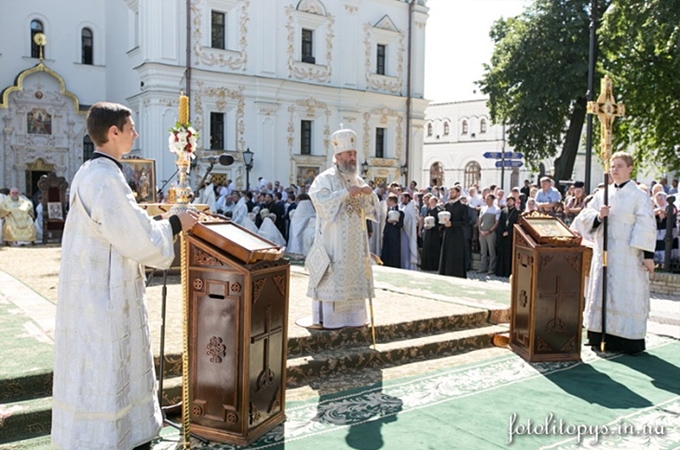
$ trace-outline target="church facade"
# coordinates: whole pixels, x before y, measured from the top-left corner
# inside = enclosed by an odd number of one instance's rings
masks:
[[[341,124],[355,130],[359,136],[358,161],[364,164],[363,176],[378,181],[405,180],[420,171],[426,102],[423,98],[425,26],[428,18],[426,0],[120,0],[60,1],[34,0],[14,4],[12,13],[0,16],[0,117],[3,133],[0,139],[0,186],[16,186],[30,197],[41,174],[52,172],[69,180],[94,149],[85,129],[85,115],[89,105],[99,101],[120,102],[130,107],[140,136],[130,156],[154,161],[157,187],[172,179],[175,169],[174,156],[168,149],[168,129],[175,124],[180,90],[190,97],[190,120],[200,134],[198,163],[191,173],[195,184],[209,168],[208,157],[229,154],[236,160],[231,166],[214,166],[212,174],[221,182],[231,178],[241,188],[261,176],[285,184],[306,184],[331,164],[330,136]],[[249,149],[254,154],[252,171],[247,173],[242,154]]]

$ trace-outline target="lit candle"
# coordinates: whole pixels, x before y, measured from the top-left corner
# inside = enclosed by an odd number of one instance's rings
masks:
[[[179,105],[178,120],[181,125],[186,125],[189,121],[189,98],[182,93],[179,100]]]

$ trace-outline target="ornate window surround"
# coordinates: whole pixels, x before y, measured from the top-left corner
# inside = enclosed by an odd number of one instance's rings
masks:
[[[290,173],[293,174],[297,173],[297,165],[326,167],[330,143],[330,121],[331,111],[326,103],[320,102],[311,97],[306,99],[301,99],[292,104],[288,107],[289,117],[289,121],[287,129],[288,134],[287,143],[291,160]],[[302,120],[308,120],[313,122],[312,143],[312,155],[304,155],[300,154],[300,142],[301,136],[300,129]]]
[[[369,23],[364,25],[365,65],[365,76],[369,89],[382,90],[396,93],[401,91],[403,85],[402,74],[404,69],[405,35],[395,25],[388,15],[384,15],[374,26]],[[386,54],[385,73],[394,75],[380,75],[376,73],[377,45],[382,44],[386,46]]]
[[[363,148],[359,152],[359,156],[368,161],[371,166],[384,167],[398,167],[402,159],[403,149],[403,118],[397,111],[386,108],[377,108],[363,114],[364,121],[363,140]],[[375,158],[375,130],[378,126],[386,129],[385,149],[383,158]]]
[[[250,0],[195,0],[191,2],[193,34],[193,50],[196,65],[228,67],[233,70],[246,70],[247,56],[246,48],[247,44],[247,29]],[[212,48],[211,37],[212,15],[213,11],[225,13],[225,49]]]
[[[288,77],[303,80],[307,79],[327,83],[331,83],[333,40],[334,36],[333,27],[335,20],[334,16],[326,11],[325,7],[318,0],[301,0],[296,9],[289,5],[284,8],[287,18],[286,28],[287,32]],[[301,62],[301,51],[302,29],[308,29],[314,31],[314,52],[315,64]]]

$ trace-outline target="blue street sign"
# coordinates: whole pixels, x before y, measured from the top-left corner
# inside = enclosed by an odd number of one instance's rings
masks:
[[[520,159],[524,158],[522,153],[514,152],[506,152],[505,151],[504,156],[502,152],[485,152],[483,155],[484,158],[491,159],[502,159],[503,157],[506,159]]]
[[[501,152],[485,152],[483,155],[484,158],[491,159],[501,159],[502,157],[502,156]]]
[[[504,160],[497,160],[494,165],[498,168],[505,167],[521,167],[523,166],[523,162],[518,160],[513,160],[508,159]]]

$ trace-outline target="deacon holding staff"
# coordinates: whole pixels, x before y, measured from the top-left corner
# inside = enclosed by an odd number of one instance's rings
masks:
[[[589,284],[587,288],[584,325],[588,332],[589,345],[595,349],[599,348],[602,337],[602,313],[603,219],[608,216],[607,287],[606,312],[606,351],[639,354],[645,350],[646,326],[650,308],[649,274],[654,271],[653,252],[655,248],[656,226],[651,203],[648,196],[630,178],[633,168],[633,159],[628,153],[617,152],[612,155],[610,173],[614,184],[609,187],[609,205],[605,207],[604,190],[598,190],[593,199],[581,213],[583,223],[592,225],[590,232],[595,244]]]
[[[308,255],[308,267],[311,276],[307,295],[313,298],[313,324],[328,329],[363,326],[367,323],[366,299],[374,297],[374,290],[366,223],[366,218],[376,222],[378,197],[357,173],[357,134],[349,129],[341,129],[332,134],[331,139],[336,164],[317,176],[310,187],[309,194],[317,213],[317,226],[316,241]],[[330,261],[328,266],[316,264],[317,253],[313,248],[321,244]],[[318,267],[326,268],[321,274],[313,274]]]
[[[129,152],[137,136],[129,108],[114,103],[97,103],[91,107],[86,120],[88,134],[97,147],[92,159],[84,163],[75,175],[70,188],[70,207],[64,229],[56,315],[52,431],[52,445],[58,449],[137,450],[150,449],[150,442],[161,429],[162,416],[157,397],[145,294],[143,265],[167,269],[174,259],[173,236],[197,223],[195,212],[185,212],[155,221],[138,205],[122,171],[121,157]]]

